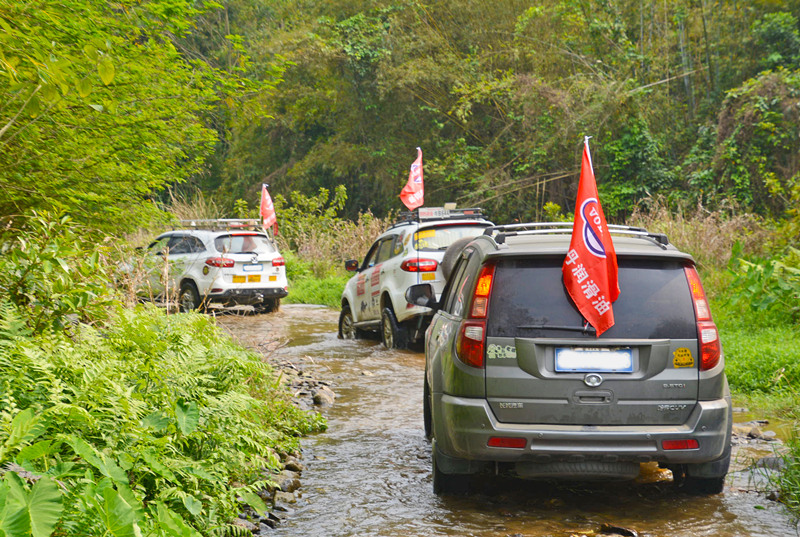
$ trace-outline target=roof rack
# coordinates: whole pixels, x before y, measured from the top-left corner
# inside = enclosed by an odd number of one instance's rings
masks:
[[[251,230],[262,229],[262,221],[258,219],[188,219],[179,221],[182,227],[201,229],[205,229],[213,231],[228,230]]]
[[[443,207],[421,207],[413,211],[404,211],[399,213],[398,218],[395,222],[392,227],[399,225],[415,222],[422,222],[434,220],[465,219],[483,219],[485,216],[481,208],[468,208],[458,209]]]
[[[572,234],[573,222],[535,222],[493,226],[484,230],[484,235],[493,237],[498,244],[504,243],[507,237],[521,235]],[[612,234],[634,236],[650,239],[663,248],[670,244],[665,233],[651,233],[640,227],[617,225],[608,225],[608,229]]]

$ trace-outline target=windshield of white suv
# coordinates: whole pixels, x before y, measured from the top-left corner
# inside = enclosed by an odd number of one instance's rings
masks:
[[[443,224],[438,226],[421,229],[413,234],[413,249],[423,251],[431,251],[444,250],[454,242],[459,239],[465,237],[476,237],[482,234],[484,230],[488,225],[483,225]]]
[[[561,258],[503,259],[497,264],[489,306],[488,335],[507,337],[580,337],[595,338],[594,330],[583,332],[583,319],[569,298],[562,283]],[[665,260],[629,259],[618,257],[620,296],[613,306],[615,325],[604,333],[601,338],[690,339],[697,337],[693,305],[683,266],[679,261]]]
[[[242,253],[270,254],[276,252],[275,247],[267,236],[258,234],[232,234],[228,235],[221,235],[214,240],[214,245],[217,251],[221,253],[229,253],[233,254]]]

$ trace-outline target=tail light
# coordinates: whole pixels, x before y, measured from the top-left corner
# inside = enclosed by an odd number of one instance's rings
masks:
[[[205,264],[209,266],[221,268],[229,268],[234,267],[235,263],[233,259],[226,258],[222,257],[214,257],[206,259]]]
[[[438,266],[438,262],[432,259],[414,258],[404,260],[400,267],[403,271],[412,272],[434,272]]]
[[[694,266],[686,266],[684,270],[690,287],[696,316],[700,354],[700,370],[710,370],[719,363],[721,356],[721,345],[717,328],[713,321],[707,299],[698,274]]]
[[[274,258],[272,261],[272,266],[274,267],[285,266],[285,262],[284,258],[279,256],[279,257]]]
[[[527,443],[526,438],[514,437],[490,437],[487,443],[488,447],[498,447],[509,448],[522,449],[526,447]]]
[[[680,450],[697,449],[699,448],[699,444],[698,440],[694,439],[682,439],[678,440],[662,440],[662,449],[667,450]]]
[[[481,368],[485,367],[484,357],[485,353],[486,321],[489,304],[489,298],[493,281],[495,266],[491,264],[482,267],[475,285],[475,289],[468,319],[462,321],[459,336],[456,343],[456,352],[459,359],[464,363],[476,368]]]

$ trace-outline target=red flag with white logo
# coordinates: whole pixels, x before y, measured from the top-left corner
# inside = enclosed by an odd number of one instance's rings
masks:
[[[597,337],[614,325],[612,303],[619,297],[618,270],[615,250],[605,217],[600,204],[591,159],[587,137],[585,141],[571,241],[562,269],[564,284],[570,296],[583,316],[595,329]]]
[[[277,224],[277,219],[272,200],[267,190],[267,184],[262,184],[261,200],[260,205],[260,214],[262,218],[264,228],[266,229],[273,225],[274,234],[277,234],[278,229]]]
[[[400,199],[409,210],[412,210],[423,205],[424,201],[423,169],[422,164],[422,153],[421,148],[417,147],[418,156],[411,166],[407,183],[402,190],[400,194]]]

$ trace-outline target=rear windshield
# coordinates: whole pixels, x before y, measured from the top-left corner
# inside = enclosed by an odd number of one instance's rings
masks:
[[[564,288],[561,269],[563,258],[540,258],[536,259],[505,259],[498,262],[491,295],[487,335],[501,337],[534,337],[595,338],[594,332],[584,334],[579,329],[584,322]],[[602,334],[601,338],[692,339],[697,337],[693,304],[683,267],[679,261],[661,260],[642,260],[618,258],[620,295],[613,305],[615,325]]]
[[[221,235],[215,239],[214,244],[217,251],[221,253],[248,253],[267,254],[276,252],[275,248],[270,240],[266,235],[252,234],[231,234],[229,235]]]
[[[422,229],[415,233],[413,237],[413,246],[415,250],[428,251],[446,250],[452,243],[461,238],[466,237],[476,237],[482,234],[488,224],[483,226],[473,225],[444,225]]]

